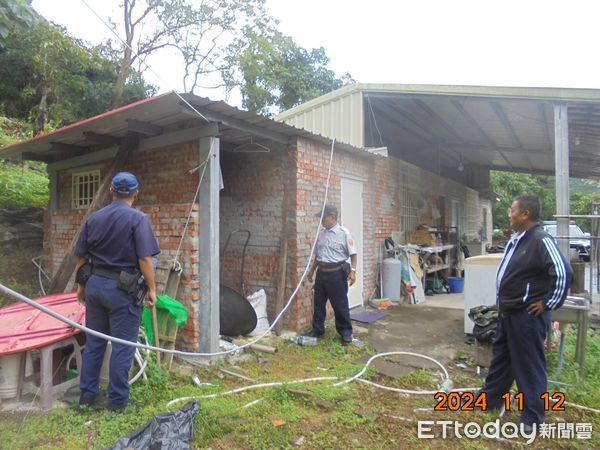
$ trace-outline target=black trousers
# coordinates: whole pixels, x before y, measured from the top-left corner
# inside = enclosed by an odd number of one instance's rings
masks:
[[[523,409],[520,422],[529,425],[543,423],[545,414],[543,402],[540,397],[547,389],[547,374],[544,344],[551,321],[550,312],[546,311],[536,318],[524,309],[508,316],[499,316],[498,321],[496,335],[492,350],[492,360],[489,372],[482,391],[487,393],[488,408],[493,409],[500,409],[505,401],[500,397],[508,391],[516,380],[518,390],[523,393]],[[511,409],[516,411],[517,405],[512,404]]]
[[[314,292],[313,331],[318,334],[323,334],[325,331],[324,322],[326,318],[326,304],[328,299],[331,303],[335,316],[335,325],[338,332],[341,336],[352,336],[352,326],[350,316],[348,300],[348,282],[342,270],[338,270],[333,272],[324,272],[318,269],[315,281]]]

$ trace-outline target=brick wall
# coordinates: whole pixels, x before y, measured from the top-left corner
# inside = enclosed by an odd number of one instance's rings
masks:
[[[161,251],[159,258],[160,263],[174,259],[176,254],[199,180],[199,171],[189,175],[189,170],[198,166],[200,162],[197,141],[144,152],[135,153],[132,161],[125,165],[124,170],[133,172],[138,177],[140,184],[140,194],[135,206],[148,215],[160,245]],[[55,272],[65,255],[73,237],[83,221],[86,214],[86,210],[71,210],[71,181],[73,173],[94,169],[100,169],[102,178],[110,167],[108,163],[58,172],[57,187],[58,191],[57,210],[46,213],[44,243],[45,254],[50,257],[51,271]],[[188,320],[179,336],[179,346],[192,350],[198,348],[199,332],[197,323],[199,294],[198,269],[198,205],[195,205],[178,258],[183,265],[184,269],[177,297],[188,309]]]
[[[264,289],[267,295],[267,311],[270,322],[274,319],[276,312],[275,304],[279,276],[280,258],[284,227],[289,215],[289,197],[295,186],[294,171],[290,157],[295,152],[289,148],[285,150],[274,150],[269,153],[241,153],[223,152],[221,158],[221,167],[224,186],[220,198],[220,218],[221,282],[246,296],[260,289]],[[244,268],[244,274],[241,273],[242,253],[248,233],[242,232],[231,234],[234,230],[246,230],[251,233],[246,249]],[[230,234],[230,239],[226,249],[224,248]],[[243,280],[243,290],[239,285]]]
[[[363,297],[368,298],[374,287],[377,276],[378,242],[377,237],[379,226],[378,210],[389,200],[387,193],[381,189],[393,172],[386,169],[384,164],[378,165],[371,159],[363,158],[337,149],[334,153],[328,196],[328,202],[338,206],[341,215],[341,178],[348,177],[362,181],[363,193]],[[299,281],[308,261],[318,225],[318,219],[313,216],[321,208],[325,193],[330,152],[330,147],[305,139],[299,139],[297,147],[297,185],[295,203],[295,224],[296,240],[294,244],[296,260],[291,263],[294,276],[288,288],[293,289]],[[292,308],[290,322],[297,329],[310,326],[312,316],[312,287],[308,282],[301,286]],[[391,226],[390,209],[385,207],[382,216],[385,226]],[[395,192],[391,197],[396,198]]]

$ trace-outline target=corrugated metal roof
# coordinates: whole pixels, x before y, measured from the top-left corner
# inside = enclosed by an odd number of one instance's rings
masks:
[[[567,103],[569,114],[571,176],[586,178],[600,178],[600,90],[586,89],[462,86],[383,84],[353,84],[281,113],[276,119],[313,131],[318,129],[320,133],[331,138],[335,137],[357,147],[387,147],[392,155],[426,168],[435,161],[446,167],[456,167],[459,161],[488,169],[550,174],[554,172],[554,119],[553,104]],[[338,108],[335,118],[325,123],[320,119],[325,111],[333,106]],[[344,99],[355,98],[361,96],[361,109],[353,107],[358,101],[344,103]],[[347,133],[352,128],[361,128],[361,133]],[[349,104],[352,110],[344,110],[344,104]]]
[[[219,130],[221,139],[236,145],[247,143],[254,137],[254,142],[268,140],[284,143],[299,137],[308,139],[331,146],[332,139],[246,111],[240,110],[221,101],[215,101],[190,94],[182,94],[180,98],[176,93],[172,92],[143,100],[67,126],[51,132],[0,149],[0,158],[15,158],[37,156],[42,158],[56,154],[68,146],[75,150],[81,149],[78,154],[90,153],[99,149],[99,145],[91,145],[85,133],[92,133],[121,139],[130,131],[129,120],[136,120],[164,128],[185,121],[196,121],[200,124],[206,121],[190,109],[186,102],[192,105],[211,122],[221,123]],[[364,149],[339,142],[335,147],[365,157],[371,158],[376,157]]]

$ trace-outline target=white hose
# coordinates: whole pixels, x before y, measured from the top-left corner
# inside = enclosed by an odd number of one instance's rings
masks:
[[[208,398],[215,398],[219,396],[229,395],[242,392],[249,390],[271,387],[284,385],[285,384],[300,384],[312,382],[336,380],[338,377],[317,377],[315,378],[311,378],[286,382],[275,382],[258,384],[235,389],[220,393],[197,396],[184,397],[171,400],[166,404],[167,408],[176,403],[190,400]]]
[[[566,402],[563,402],[564,405],[592,412],[600,414],[600,410],[588,407],[581,405],[576,404],[568,402],[564,401]]]
[[[440,367],[442,371],[444,376],[443,380],[445,381],[450,379],[449,375],[445,367],[441,363],[434,359],[428,356],[416,353],[410,352],[387,352],[383,353],[380,353],[373,356],[369,359],[361,371],[352,377],[335,384],[334,386],[338,386],[340,385],[349,383],[357,379],[363,375],[366,371],[371,362],[376,359],[385,356],[398,355],[411,356],[426,359],[434,363]],[[421,391],[413,391],[416,392],[423,392]]]
[[[140,368],[136,374],[129,380],[129,384],[131,385],[135,383],[143,374],[145,380],[146,379],[147,379],[145,372],[145,370],[147,366],[147,361],[141,357],[139,350],[136,350],[135,355],[135,359],[138,364]]]

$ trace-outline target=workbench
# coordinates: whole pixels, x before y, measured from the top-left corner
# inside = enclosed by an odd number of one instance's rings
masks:
[[[421,256],[423,272],[423,286],[425,286],[425,280],[428,274],[429,274],[441,271],[445,271],[445,279],[448,276],[451,264],[448,252],[456,246],[449,244],[445,245],[439,245],[424,247],[420,247],[419,250]]]

